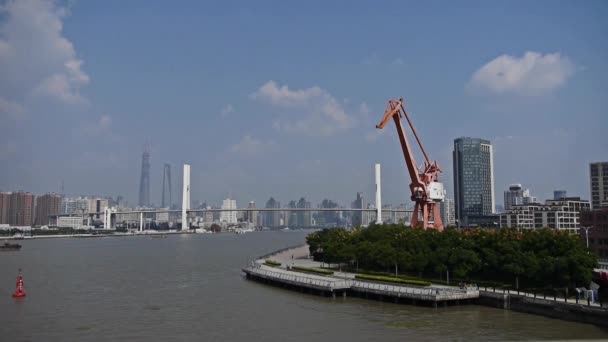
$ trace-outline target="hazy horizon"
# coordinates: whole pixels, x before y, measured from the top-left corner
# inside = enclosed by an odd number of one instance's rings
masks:
[[[448,198],[453,198],[452,159],[453,139],[463,136],[486,138],[494,145],[495,202],[500,205],[509,184],[520,183],[541,201],[551,198],[553,190],[567,190],[569,195],[589,199],[589,162],[607,161],[608,100],[604,91],[608,83],[608,48],[605,44],[607,1],[533,2],[514,1],[439,3],[392,2],[381,4],[351,1],[348,6],[315,1],[304,3],[221,3],[117,1],[100,2],[23,0],[0,3],[0,191],[59,192],[63,181],[66,195],[124,196],[132,205],[137,203],[143,146],[150,145],[150,202],[160,205],[163,163],[172,164],[173,201],[180,205],[182,163],[192,164],[192,199],[216,205],[229,195],[242,208],[252,199],[261,207],[271,195],[284,205],[303,196],[315,205],[326,197],[348,207],[360,191],[368,202],[374,202],[374,163],[382,163],[383,203],[409,203],[409,180],[393,123],[382,130],[375,129],[389,99],[402,97],[430,158],[440,163]]]

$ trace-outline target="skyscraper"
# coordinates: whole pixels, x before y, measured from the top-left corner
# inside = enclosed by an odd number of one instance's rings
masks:
[[[247,221],[252,224],[255,225],[257,224],[258,214],[257,210],[248,210],[247,213]],[[248,205],[248,209],[255,209],[256,207],[255,203],[254,201],[250,201]]]
[[[294,227],[298,225],[297,222],[297,212],[293,211],[286,211],[285,214],[285,224],[289,227]],[[290,208],[297,208],[296,201],[292,200],[288,203],[287,207]]]
[[[150,207],[150,163],[149,159],[150,157],[149,152],[147,146],[144,150],[142,157],[141,175],[140,179],[139,196],[138,205],[141,207]]]
[[[35,224],[38,226],[49,225],[51,221],[50,216],[57,215],[61,213],[61,209],[62,199],[60,195],[54,194],[45,194],[37,198],[36,205]]]
[[[593,163],[590,163],[590,175],[591,197],[591,204],[593,209],[598,209],[602,207],[608,207],[608,162],[597,162]]]
[[[353,203],[353,208],[360,209],[361,209],[365,208],[364,197],[362,192],[357,192],[357,195],[355,200]],[[358,211],[353,213],[352,225],[355,226],[361,226],[363,221],[362,219],[363,215],[363,211]]]
[[[312,215],[311,211],[299,211],[298,213],[297,224],[298,227],[311,227],[312,225]],[[311,207],[311,203],[308,201],[303,197],[301,197],[299,201],[297,203],[297,208],[308,209],[312,208]]]
[[[173,204],[172,200],[171,165],[165,162],[163,169],[162,193],[161,204],[161,208],[171,208]]]
[[[231,224],[236,224],[237,222],[237,212],[235,211],[222,211],[220,215],[220,220],[221,222],[225,222]],[[223,209],[237,209],[236,202],[237,201],[232,199],[228,198],[224,199],[221,207]]]
[[[264,221],[264,225],[275,228],[280,227],[281,223],[280,220],[280,216],[281,216],[279,211],[267,211],[266,213],[265,211]],[[271,209],[280,208],[280,202],[276,201],[272,196],[266,203],[266,208]]]
[[[493,214],[495,210],[493,163],[493,149],[490,141],[478,138],[462,137],[454,140],[453,163],[455,211],[456,217],[459,226],[465,225],[469,225],[471,217],[475,216],[479,217]]]

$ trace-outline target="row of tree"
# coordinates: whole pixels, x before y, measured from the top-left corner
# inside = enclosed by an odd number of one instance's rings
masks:
[[[315,232],[307,236],[310,252],[316,260],[330,263],[347,264],[354,268],[379,272],[404,273],[421,277],[436,278],[447,274],[454,279],[466,281],[482,281],[506,283],[518,288],[546,288],[588,286],[592,275],[592,269],[597,266],[597,258],[585,248],[578,237],[567,233],[548,229],[523,231],[507,229],[480,229],[461,231],[450,229],[443,231],[414,229],[399,225],[371,225],[370,227],[347,230],[341,228],[327,229]]]

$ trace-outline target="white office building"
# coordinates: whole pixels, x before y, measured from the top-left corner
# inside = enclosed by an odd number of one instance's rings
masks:
[[[443,202],[440,202],[439,208],[442,221],[445,227],[454,226],[456,226],[455,217],[455,211],[454,200],[452,199],[445,198]]]
[[[230,224],[235,224],[238,222],[237,219],[237,212],[235,211],[222,211],[220,215],[220,221],[223,222]],[[236,200],[231,199],[227,199],[223,200],[221,209],[237,209],[236,202]]]
[[[546,227],[560,230],[565,230],[571,233],[578,233],[580,212],[590,210],[590,202],[576,197],[568,197],[558,200],[547,200],[545,204],[534,203],[525,205],[515,205],[508,211],[500,215],[500,228],[537,229]]]
[[[90,206],[89,203],[89,199],[85,197],[69,198],[67,197],[62,200],[62,213],[70,215],[71,214],[77,214],[81,215],[88,214]]]

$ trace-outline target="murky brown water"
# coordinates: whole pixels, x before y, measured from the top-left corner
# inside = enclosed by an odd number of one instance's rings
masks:
[[[304,242],[305,232],[258,232],[246,234],[192,235],[169,236],[166,240],[141,237],[81,239],[55,239],[24,241],[22,251],[0,253],[0,341],[39,341],[126,340],[159,341],[179,340],[188,341],[379,341],[434,340],[471,340],[576,339],[608,338],[608,331],[593,326],[478,306],[460,306],[436,309],[347,298],[332,299],[303,294],[248,281],[242,277],[240,269],[250,259],[273,250]],[[23,268],[27,299],[18,301],[11,298],[18,267]]]

